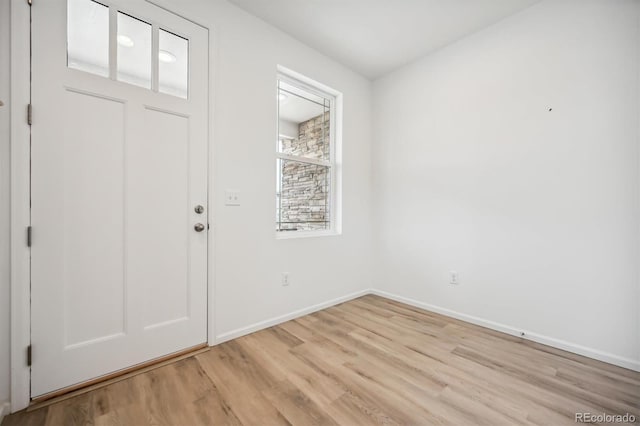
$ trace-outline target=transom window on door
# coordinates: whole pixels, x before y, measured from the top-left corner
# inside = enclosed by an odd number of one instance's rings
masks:
[[[276,155],[277,176],[276,189],[276,230],[278,236],[331,234],[338,231],[337,220],[336,184],[339,179],[336,164],[336,96],[307,81],[304,82],[285,74],[280,74],[278,78],[278,133]]]
[[[68,67],[137,86],[154,91],[188,99],[189,61],[189,43],[187,39],[142,18],[135,16],[111,6],[91,0],[68,0],[67,25],[67,63]]]

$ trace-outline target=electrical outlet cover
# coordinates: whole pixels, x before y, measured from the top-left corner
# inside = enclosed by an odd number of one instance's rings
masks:
[[[240,195],[239,191],[233,190],[226,190],[225,193],[225,205],[230,206],[239,206],[240,204]]]

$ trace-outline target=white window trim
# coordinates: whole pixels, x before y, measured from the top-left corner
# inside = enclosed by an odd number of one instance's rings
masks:
[[[342,176],[342,119],[343,97],[342,93],[336,90],[296,72],[282,66],[277,65],[277,81],[283,81],[325,98],[329,97],[331,101],[330,116],[330,161],[325,160],[306,158],[299,156],[281,153],[276,149],[274,160],[283,159],[329,167],[331,179],[330,186],[330,228],[325,230],[283,232],[275,231],[275,239],[289,239],[332,236],[342,235],[342,202],[341,198]],[[280,139],[279,130],[279,110],[276,114],[276,138]],[[279,85],[276,85],[276,100],[278,95]]]

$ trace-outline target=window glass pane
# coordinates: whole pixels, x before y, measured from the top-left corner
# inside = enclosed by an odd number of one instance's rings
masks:
[[[109,77],[109,8],[91,0],[68,0],[67,16],[68,20],[67,31],[67,53],[68,67],[106,77]]]
[[[117,34],[117,80],[150,89],[151,87],[151,62],[152,26],[147,23],[118,11],[117,26],[118,29]]]
[[[281,232],[290,231],[309,231],[330,229],[330,167],[294,161],[278,159],[278,183],[276,221],[276,230]]]
[[[159,33],[159,91],[168,94],[184,98],[188,98],[188,66],[189,44],[188,40],[186,39],[161,29]]]
[[[330,100],[280,81],[278,97],[279,133],[279,140],[278,152],[309,158],[326,160],[330,160]]]

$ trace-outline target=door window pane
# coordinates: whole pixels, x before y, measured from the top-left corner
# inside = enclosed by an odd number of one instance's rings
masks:
[[[160,29],[159,34],[159,51],[158,55],[159,65],[159,92],[184,98],[188,98],[188,72],[189,44],[188,40],[167,31]]]
[[[105,77],[109,76],[109,8],[92,0],[68,0],[67,53],[68,67],[95,74]]]
[[[151,64],[152,26],[145,22],[118,11],[117,28],[118,26],[117,39],[117,80],[150,89],[151,87]]]

